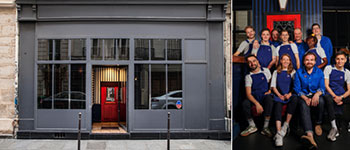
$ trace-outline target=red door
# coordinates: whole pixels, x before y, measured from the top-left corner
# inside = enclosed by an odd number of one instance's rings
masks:
[[[109,85],[107,86],[103,86],[102,84],[101,89],[101,121],[117,121],[118,119],[118,97],[120,97],[116,94],[118,94],[118,87],[117,85],[113,86]]]

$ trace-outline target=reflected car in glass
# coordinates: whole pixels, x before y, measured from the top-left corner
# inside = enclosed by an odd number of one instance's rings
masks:
[[[172,91],[168,93],[161,96],[156,97],[152,97],[151,100],[151,108],[154,109],[166,109],[167,106],[169,110],[170,109],[182,109],[182,90],[178,90],[176,91]],[[168,99],[168,103],[166,103],[166,99]]]

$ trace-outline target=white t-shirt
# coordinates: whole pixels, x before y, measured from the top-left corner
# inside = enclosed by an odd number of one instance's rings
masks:
[[[265,73],[264,74],[268,82],[271,78],[271,74],[269,70],[270,69],[265,68],[264,67],[262,71],[260,68],[260,71],[256,73],[254,73],[250,72],[249,74],[245,76],[245,87],[251,87],[253,82],[251,76],[252,75],[261,73]]]

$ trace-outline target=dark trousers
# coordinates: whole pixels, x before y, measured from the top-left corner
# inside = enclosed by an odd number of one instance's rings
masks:
[[[321,124],[323,118],[322,118],[324,110],[324,106],[325,104],[323,96],[320,96],[319,99],[319,104],[315,107],[311,106],[311,103],[309,107],[304,100],[300,97],[298,97],[299,99],[300,109],[301,113],[301,117],[303,124],[305,132],[307,132],[312,131],[312,127],[311,112],[312,111],[316,113],[316,124]],[[307,96],[310,98],[312,98],[313,94],[312,96]]]
[[[273,107],[273,97],[270,95],[266,95],[261,102],[259,102],[262,106],[264,110],[263,114],[265,115],[263,116],[271,116],[271,114]],[[247,119],[248,119],[252,118],[251,109],[252,106],[254,105],[250,100],[246,99],[242,102],[243,110],[243,112],[246,118]]]
[[[334,120],[335,118],[336,113],[337,115],[341,115],[343,114],[343,110],[344,104],[348,104],[350,103],[350,99],[349,95],[348,97],[342,99],[343,103],[342,105],[337,105],[333,99],[333,97],[329,94],[327,94],[323,97],[325,98],[325,102],[326,108],[328,112],[329,118],[330,120]]]
[[[283,105],[287,105],[287,112],[288,114],[292,114],[293,115],[294,113],[299,100],[297,96],[293,96],[289,98],[292,99],[286,104],[279,102],[275,101],[274,105],[275,109],[275,117],[277,122],[277,120],[281,121],[282,119],[282,107]]]

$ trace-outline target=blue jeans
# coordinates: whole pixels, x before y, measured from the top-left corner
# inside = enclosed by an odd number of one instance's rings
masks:
[[[298,98],[301,100],[299,100],[301,115],[302,120],[305,132],[312,132],[312,124],[311,115],[311,111],[316,113],[316,124],[321,124],[323,118],[322,118],[324,110],[324,105],[325,103],[322,95],[321,97],[320,95],[319,100],[319,104],[315,107],[311,106],[307,106],[306,102],[300,97]],[[312,98],[313,94],[312,96],[307,96],[310,98]]]

